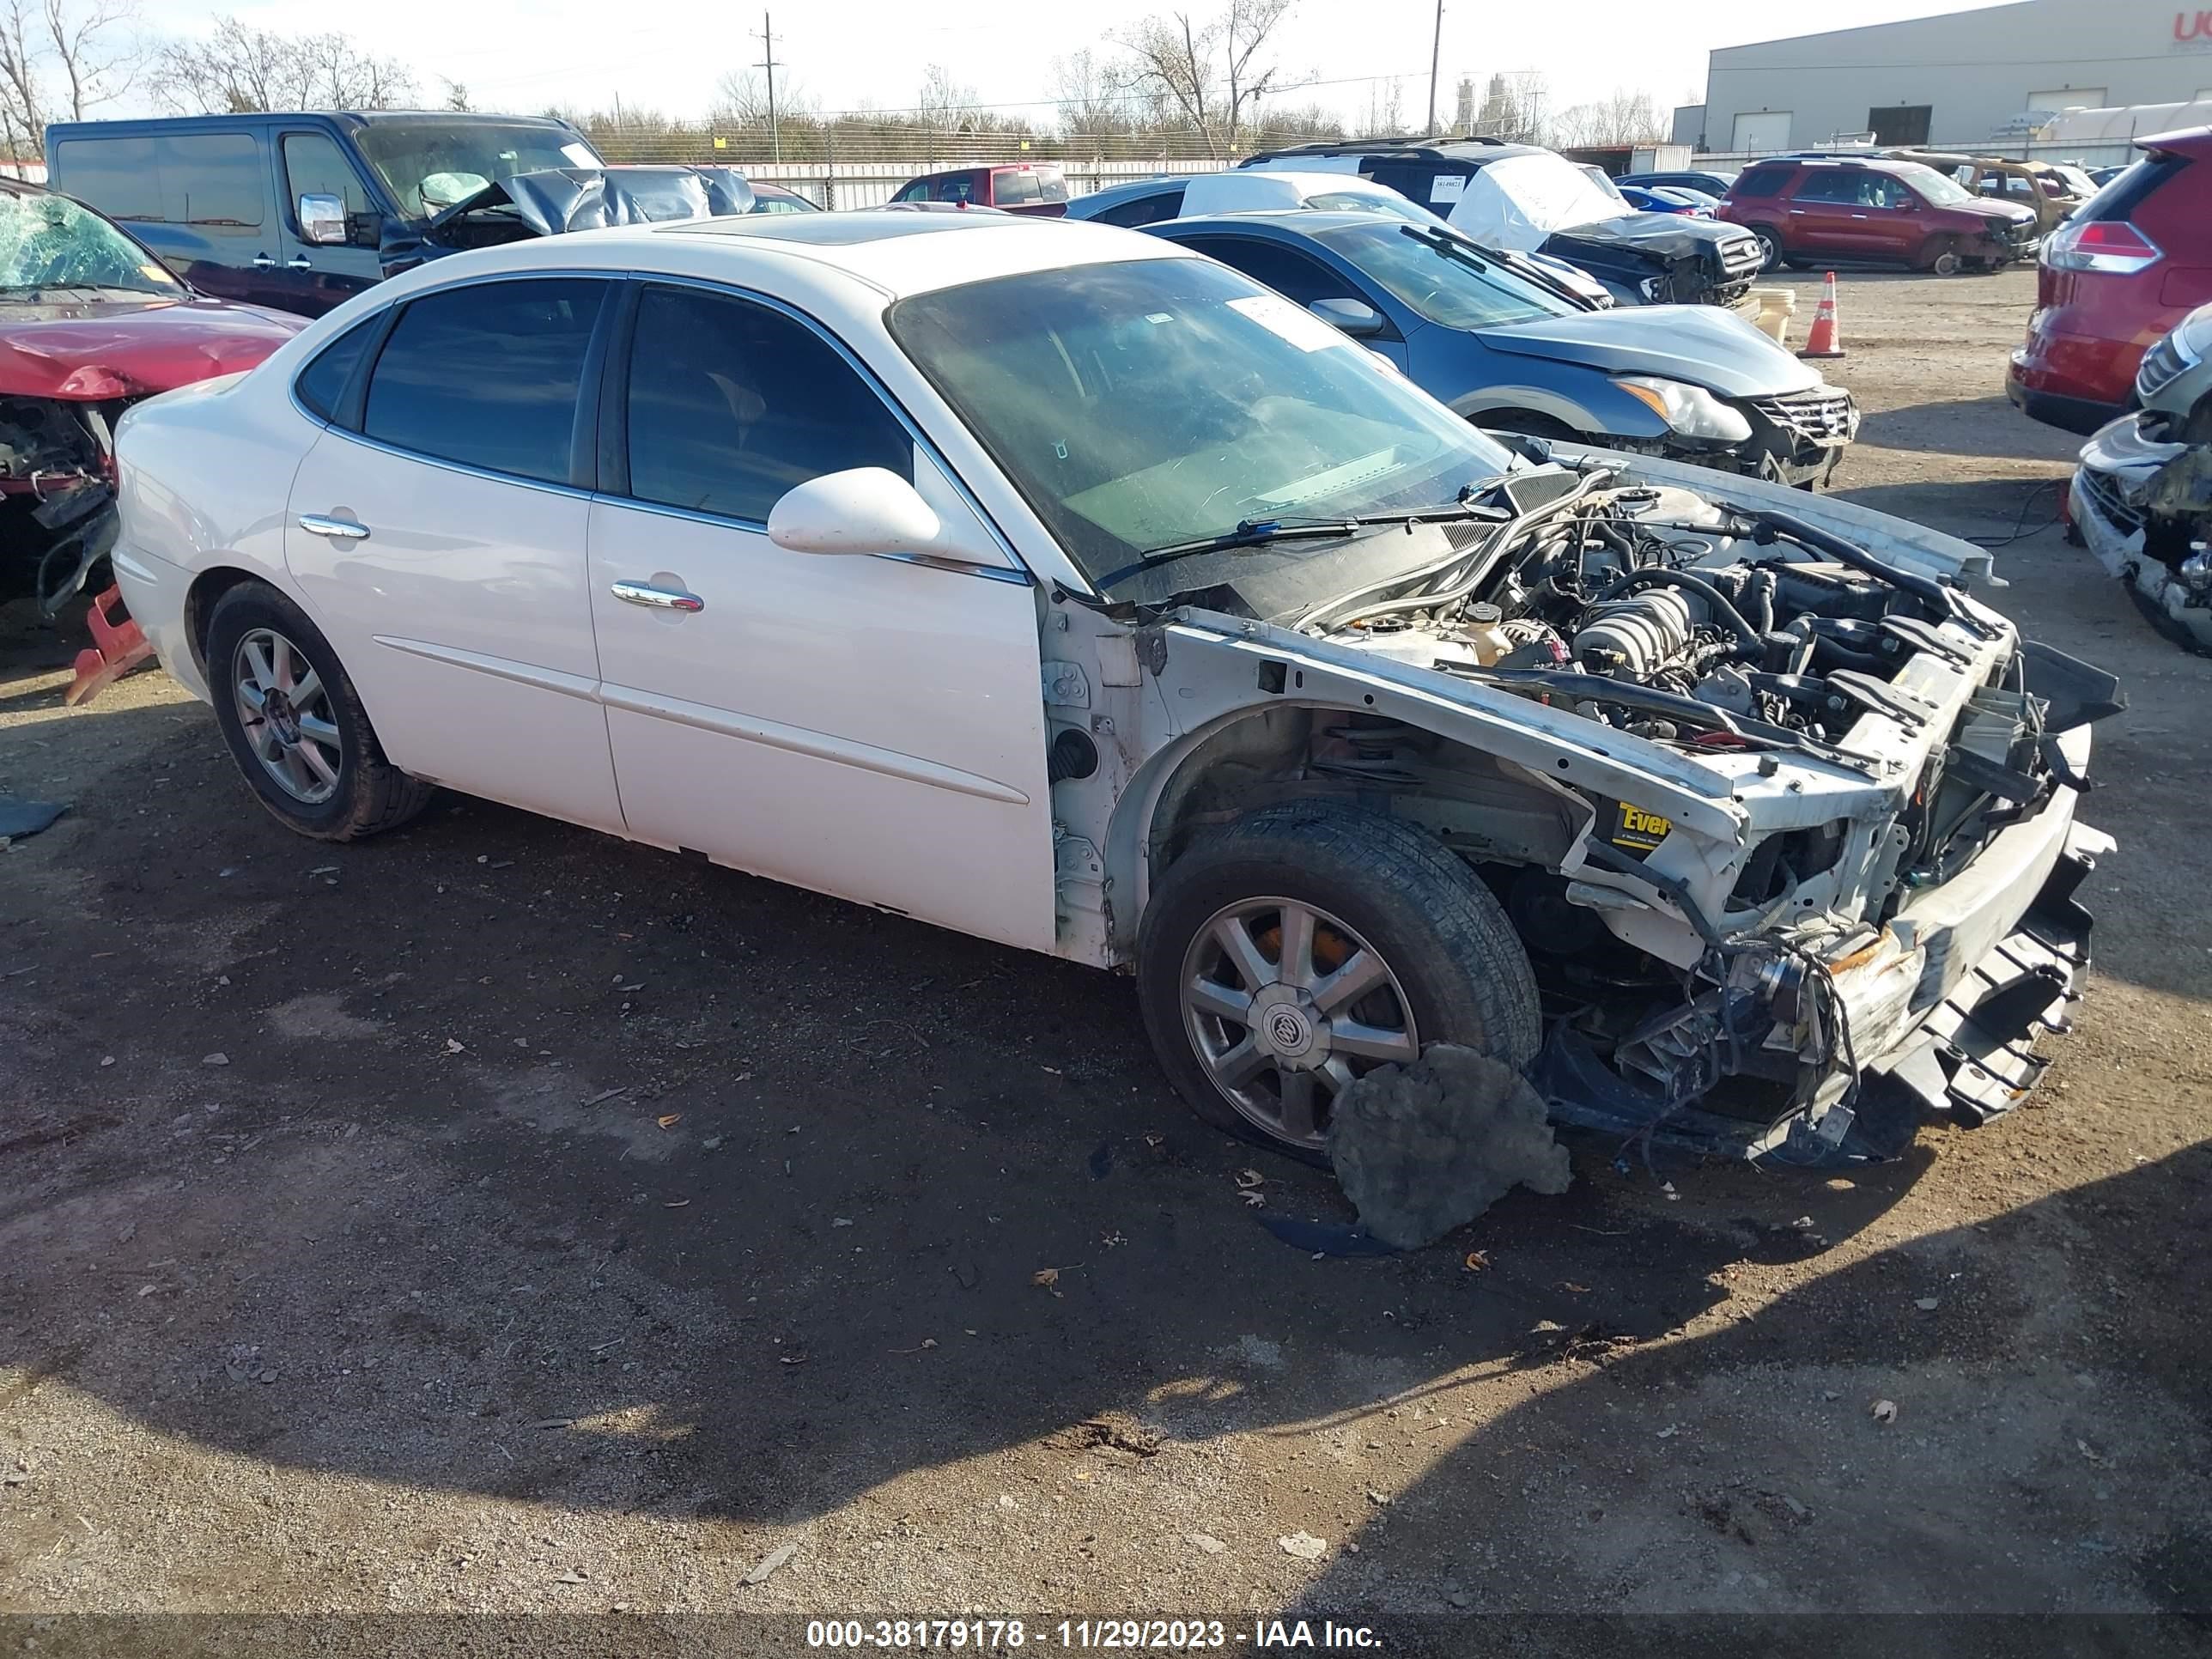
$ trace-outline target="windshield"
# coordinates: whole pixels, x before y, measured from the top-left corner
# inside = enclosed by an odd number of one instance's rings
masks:
[[[1332,249],[1427,320],[1455,329],[1482,329],[1579,313],[1579,308],[1479,253],[1449,234],[1428,232],[1405,226],[1378,224],[1342,228],[1322,232],[1314,239]]]
[[[1302,204],[1307,209],[1366,212],[1428,227],[1436,227],[1443,222],[1437,215],[1394,191],[1322,191],[1307,196]]]
[[[1451,502],[1462,487],[1509,471],[1509,453],[1407,383],[1331,325],[1227,268],[1198,258],[1174,258],[1041,270],[911,296],[889,310],[890,333],[977,436],[1079,567],[1095,580],[1152,550],[1231,532],[1242,521],[1408,510]]]
[[[177,297],[184,293],[181,284],[149,253],[98,214],[60,195],[0,193],[0,290],[14,293],[61,287],[95,287]]]
[[[558,127],[470,121],[446,122],[372,122],[357,130],[356,141],[406,217],[424,218],[514,174],[561,168],[599,168],[606,165],[593,149],[574,133]]]
[[[1625,209],[1632,207],[1612,178],[1601,168],[1593,164],[1583,164],[1581,169],[1601,193]]]
[[[2085,171],[2077,167],[2065,165],[2054,165],[2044,169],[2042,175],[2047,190],[2055,186],[2059,193],[2087,199],[2094,194],[2096,187]]]
[[[1907,184],[1933,206],[1948,207],[1977,200],[1976,196],[1954,179],[1930,167],[1919,164],[1904,164],[1899,167],[1896,176]]]

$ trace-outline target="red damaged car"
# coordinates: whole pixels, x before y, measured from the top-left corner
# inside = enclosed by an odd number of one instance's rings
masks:
[[[253,367],[304,325],[307,319],[205,297],[185,286],[144,248],[104,216],[70,198],[0,179],[0,602],[35,594],[42,614],[52,616],[78,593],[113,544],[112,439],[115,420],[129,404],[156,392]]]

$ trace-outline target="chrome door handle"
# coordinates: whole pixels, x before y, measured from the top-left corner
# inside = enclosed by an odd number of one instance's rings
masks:
[[[251,262],[252,267],[258,269],[273,269],[278,262],[273,258],[264,253],[257,255]]]
[[[662,589],[646,583],[619,580],[611,584],[611,591],[615,597],[626,602],[649,607],[672,610],[687,613],[699,612],[704,609],[704,600],[690,592]]]
[[[1856,220],[1866,220],[1869,216],[1864,213],[1853,213],[1850,216]]]
[[[304,256],[297,256],[288,262],[288,268],[294,270],[307,270],[312,269],[311,261]]]
[[[296,522],[305,532],[333,540],[358,541],[368,538],[370,532],[368,527],[354,520],[311,514],[304,514],[298,516]]]

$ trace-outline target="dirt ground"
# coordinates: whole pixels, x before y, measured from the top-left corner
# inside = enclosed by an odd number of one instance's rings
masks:
[[[1469,1613],[2183,1613],[2212,1610],[2212,1362],[2202,1299],[2212,1158],[2212,869],[2204,832],[2211,663],[2181,654],[2049,525],[2072,441],[2014,414],[2001,375],[2033,302],[2032,271],[1983,278],[1847,278],[1839,380],[1869,412],[1838,487],[1853,499],[1964,533],[2033,532],[1999,555],[2008,605],[2036,635],[2124,674],[2133,708],[2101,728],[2088,817],[2120,838],[2084,891],[2099,918],[2099,978],[2033,1103],[1982,1131],[1930,1126],[1905,1160],[1834,1178],[1674,1162],[1621,1169],[1586,1140],[1565,1198],[1516,1194],[1443,1246],[1389,1261],[1316,1259],[1276,1241],[1257,1216],[1343,1214],[1327,1179],[1225,1140],[1188,1117],[1153,1067],[1128,984],[450,795],[402,834],[337,849],[292,838],[246,798],[206,710],[149,671],[83,712],[59,707],[69,641],[17,627],[0,641],[0,793],[71,801],[58,826],[0,854],[0,1612],[739,1613],[1070,1617],[1365,1609],[1392,1646]]]

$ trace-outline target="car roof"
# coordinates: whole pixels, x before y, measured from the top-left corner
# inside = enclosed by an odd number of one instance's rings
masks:
[[[105,130],[147,129],[173,130],[208,129],[233,130],[241,125],[331,122],[357,125],[429,120],[458,125],[524,125],[570,132],[576,131],[568,122],[557,117],[423,109],[377,110],[258,111],[170,117],[144,117],[52,124],[51,130],[64,137],[86,137]]]
[[[735,216],[574,233],[449,256],[396,279],[412,287],[441,287],[441,280],[551,269],[702,276],[741,283],[751,277],[782,277],[770,286],[789,288],[793,276],[806,271],[800,283],[854,281],[891,299],[1007,276],[1090,264],[1170,257],[1159,241],[1132,230],[1079,221],[982,212],[938,214],[859,210],[800,215]]]

